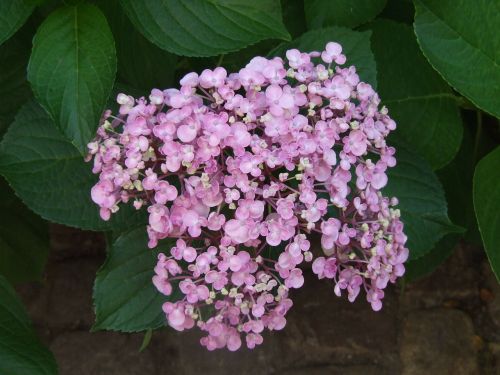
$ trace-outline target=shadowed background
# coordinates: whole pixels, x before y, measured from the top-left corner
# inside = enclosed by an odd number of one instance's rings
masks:
[[[319,281],[308,271],[304,288],[293,292],[294,305],[288,316],[288,323],[284,330],[265,335],[264,344],[252,351],[245,349],[232,353],[225,351],[208,352],[198,344],[200,331],[179,333],[169,328],[154,332],[150,345],[139,354],[144,334],[123,334],[112,332],[89,332],[94,319],[91,294],[95,274],[105,258],[105,242],[100,234],[51,225],[51,254],[43,283],[22,284],[18,289],[39,334],[55,355],[61,375],[205,374],[305,374],[309,375],[320,374],[500,374],[500,287],[496,282],[481,249],[463,245],[431,276],[411,284],[388,287],[383,310],[374,313],[362,297],[352,304],[334,295],[333,286],[324,280]]]

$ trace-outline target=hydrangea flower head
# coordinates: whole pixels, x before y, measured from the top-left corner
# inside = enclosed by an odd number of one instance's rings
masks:
[[[226,348],[233,351],[244,345],[251,349],[262,343],[264,330],[282,330],[286,324],[286,314],[293,304],[288,292],[304,285],[303,264],[309,262],[318,278],[330,280],[335,295],[346,295],[352,303],[362,292],[374,310],[381,310],[385,287],[404,274],[408,250],[396,198],[384,196],[381,190],[388,182],[387,169],[396,165],[395,149],[386,144],[387,135],[397,127],[385,107],[380,108],[380,98],[369,84],[361,82],[354,66],[344,67],[346,60],[339,43],[327,43],[324,51],[306,53],[293,49],[286,52],[286,59],[255,57],[239,72],[229,73],[223,68],[188,74],[180,80],[180,89],[152,90],[148,99],[119,94],[117,98],[120,108],[117,117],[106,111],[95,141],[89,144],[89,159],[93,158],[94,173],[99,174],[99,181],[91,190],[92,200],[99,205],[102,219],[107,220],[125,203],[149,212],[148,244],[152,249],[164,238],[176,239],[169,253],[159,255],[152,283],[166,298],[163,308],[168,324],[179,332],[197,326],[205,335],[199,342],[208,349]],[[170,301],[174,289],[180,290],[181,298]]]

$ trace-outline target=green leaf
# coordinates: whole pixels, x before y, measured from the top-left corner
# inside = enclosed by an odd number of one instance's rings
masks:
[[[23,25],[34,10],[34,5],[21,0],[2,0],[0,3],[0,45],[8,39]]]
[[[304,11],[304,0],[281,0],[283,16],[283,20],[285,25],[287,29],[290,33],[293,38],[297,37],[304,33],[307,29]]]
[[[447,83],[434,71],[420,51],[411,26],[387,20],[377,20],[370,26],[373,31],[372,38],[372,48],[377,64],[377,71],[378,91],[383,103],[389,108],[389,113],[398,124],[396,133],[412,145],[415,150],[426,158],[435,170],[451,162],[460,147],[463,131],[463,127],[456,99]]]
[[[414,6],[412,0],[388,0],[386,6],[379,16],[382,18],[391,19],[396,21],[405,23],[412,24],[414,19]]]
[[[45,108],[68,139],[79,149],[82,154],[86,152],[86,145],[93,137],[109,94],[113,86],[116,70],[116,53],[112,33],[102,12],[95,6],[88,4],[78,4],[80,5],[63,7],[50,14],[39,28],[33,40],[33,49],[28,68],[28,79],[39,103]]]
[[[500,118],[500,36],[499,32],[500,20],[500,0],[416,0],[415,30],[421,49],[434,68],[459,92],[471,100],[476,106]]]
[[[475,165],[474,150],[474,138],[472,133],[467,126],[464,129],[464,135],[461,147],[455,158],[445,167],[436,172],[443,185],[447,199],[449,216],[453,222],[467,229],[467,232],[463,235],[467,241],[480,245],[481,241],[474,212],[472,194],[472,183]]]
[[[57,374],[57,365],[51,352],[41,344],[32,327],[29,318],[21,302],[18,298],[14,290],[4,277],[0,275],[0,373],[8,375],[53,375]]]
[[[14,37],[0,47],[0,103],[2,103],[0,107],[0,137],[3,135],[9,124],[13,121],[15,114],[21,105],[28,99],[31,94],[29,86],[26,80],[26,68],[28,61],[30,51],[20,42]]]
[[[144,335],[143,341],[140,348],[139,347],[139,352],[143,352],[144,350],[148,348],[148,347],[151,342],[153,331],[152,329],[147,329]]]
[[[292,48],[296,48],[302,51],[322,51],[328,42],[335,41],[341,44],[343,48],[343,52],[347,58],[346,66],[354,65],[358,73],[363,81],[369,83],[376,89],[377,84],[375,59],[371,51],[370,42],[371,31],[355,31],[342,27],[330,27],[321,29],[309,31],[291,42],[281,44],[270,52],[269,55],[274,56],[284,56],[287,50]]]
[[[475,171],[473,183],[473,192],[474,206],[479,227],[484,246],[490,263],[498,281],[500,281],[500,178],[500,146],[482,159],[478,164]]]
[[[129,206],[123,206],[117,214],[113,215],[109,222],[102,221],[99,217],[97,206],[90,200],[90,190],[98,178],[91,173],[91,163],[85,163],[78,151],[59,131],[44,110],[32,101],[21,108],[14,122],[9,128],[0,146],[0,172],[7,180],[21,200],[33,211],[47,220],[84,229],[99,230],[122,230],[145,222],[145,212],[138,212]]]
[[[440,240],[432,250],[418,259],[408,261],[405,265],[406,271],[404,277],[406,281],[411,282],[428,275],[435,271],[452,253],[460,237],[455,234],[448,234]]]
[[[4,180],[0,178],[0,192],[2,199],[0,202],[0,274],[2,274],[12,283],[40,280],[42,275],[49,250],[49,236],[47,223],[34,214],[23,205],[15,196]]]
[[[107,260],[98,272],[95,282],[94,291],[94,298],[96,321],[92,330],[113,330],[125,332],[134,332],[158,328],[165,324],[165,316],[162,310],[162,304],[169,299],[157,291],[152,282],[154,274],[154,268],[157,262],[157,256],[159,252],[169,252],[174,240],[169,239],[162,243],[154,250],[148,249],[147,244],[148,240],[147,233],[144,227],[140,227],[119,237],[113,244],[109,250]],[[175,293],[170,298],[178,298]]]
[[[410,259],[416,259],[421,257],[432,249],[441,238],[447,234],[461,232],[461,228],[454,226],[448,217],[447,210],[447,204],[442,186],[427,162],[418,155],[410,151],[405,147],[399,146],[396,155],[397,163],[396,167],[389,169],[388,174],[389,180],[388,184],[384,189],[384,195],[399,198],[398,208],[401,212],[401,219],[405,226],[405,232],[408,237],[407,247],[410,251]]]
[[[143,35],[161,48],[178,55],[193,56],[212,56],[238,50],[264,39],[291,39],[282,22],[281,8],[279,0],[169,0],[147,0],[139,2],[132,0],[121,0],[121,4],[132,22]]]
[[[342,26],[354,28],[375,18],[384,8],[387,0],[305,0],[304,5],[307,23],[310,29],[316,29],[328,26]]]
[[[151,88],[156,88],[165,89],[173,86],[174,77],[177,61],[177,56],[161,49],[147,40],[144,36],[137,31],[121,9],[118,0],[105,0],[98,3],[105,14],[114,36],[116,46],[118,65],[118,79],[123,83],[131,85],[133,87],[147,90],[148,96]]]

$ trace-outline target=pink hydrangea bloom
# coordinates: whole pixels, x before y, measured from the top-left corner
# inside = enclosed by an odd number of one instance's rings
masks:
[[[149,214],[148,236],[150,248],[166,237],[177,239],[169,254],[159,254],[152,283],[167,298],[163,308],[168,324],[178,331],[197,327],[206,334],[199,342],[209,350],[224,348],[237,351],[242,345],[252,348],[262,343],[264,330],[281,330],[286,324],[286,313],[293,306],[288,291],[304,285],[303,262],[312,262],[313,274],[332,283],[334,293],[354,301],[362,290],[375,312],[382,308],[383,289],[403,274],[408,251],[396,199],[384,196],[382,190],[388,182],[387,169],[396,165],[395,148],[387,146],[386,139],[395,126],[373,88],[359,79],[355,67],[342,67],[346,60],[339,43],[331,42],[321,51],[306,53],[293,49],[286,52],[286,59],[255,57],[239,72],[229,74],[223,68],[188,74],[180,80],[180,89],[152,90],[149,100],[118,94],[119,115],[106,112],[95,141],[89,144],[89,156],[94,162],[93,172],[99,174],[99,182],[92,188],[91,197],[100,208],[101,217],[106,220],[128,201],[137,209],[146,208]],[[315,237],[322,247],[310,246]],[[181,297],[172,298],[177,289]]]

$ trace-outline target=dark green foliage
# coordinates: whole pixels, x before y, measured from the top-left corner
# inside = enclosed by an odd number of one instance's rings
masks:
[[[410,251],[406,279],[410,281],[433,272],[452,252],[458,240],[483,243],[494,272],[500,276],[500,127],[500,0],[226,0],[2,0],[0,4],[0,179],[0,225],[0,374],[57,374],[53,356],[37,341],[26,315],[10,284],[41,278],[48,253],[48,221],[112,234],[108,257],[97,276],[94,291],[97,318],[94,330],[147,331],[145,346],[153,330],[165,324],[161,306],[168,298],[159,295],[150,282],[158,251],[168,252],[171,242],[165,240],[155,252],[147,248],[146,215],[124,205],[109,222],[102,221],[89,193],[96,180],[90,165],[83,161],[87,143],[93,138],[104,108],[115,106],[116,93],[125,92],[146,97],[152,88],[178,87],[176,81],[185,73],[221,65],[235,72],[256,55],[283,56],[288,48],[299,48],[305,51],[321,50],[328,41],[341,42],[348,64],[355,65],[362,80],[373,85],[399,127],[390,143],[396,144],[398,165],[391,170],[385,194],[398,197]],[[267,255],[276,258],[281,250],[278,246]]]

